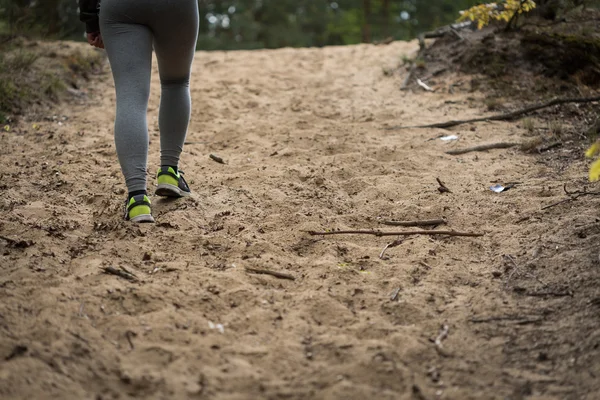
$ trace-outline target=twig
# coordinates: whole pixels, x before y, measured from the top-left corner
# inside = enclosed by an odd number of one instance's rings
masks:
[[[588,195],[600,195],[600,192],[596,191],[591,192],[583,191],[579,191],[581,190],[571,192],[567,190],[566,183],[563,186],[564,193],[571,197],[551,204],[541,208],[541,210],[545,210],[556,206],[564,203],[576,200],[580,197]]]
[[[69,330],[66,331],[74,337],[84,342],[89,345],[90,344],[89,341],[80,335],[76,333]]]
[[[438,178],[436,178],[436,182],[437,181],[439,185],[438,190],[441,193],[452,193],[450,189]]]
[[[522,0],[520,6],[519,5],[519,10],[514,12],[514,13],[508,22],[504,29],[505,32],[509,32],[512,28],[513,24],[516,24],[516,22],[518,19],[519,13],[518,11],[521,11],[521,8],[524,2],[523,0]]]
[[[378,237],[385,236],[400,236],[423,235],[440,235],[457,236],[480,237],[486,235],[482,233],[473,233],[453,231],[436,230],[424,231],[415,231],[393,232],[386,232],[374,230],[349,230],[345,231],[323,231],[319,232],[315,231],[306,232],[313,236],[324,235],[357,234],[373,235]]]
[[[216,155],[212,154],[210,154],[209,157],[214,161],[221,164],[226,164],[224,160],[220,157]]]
[[[395,301],[398,297],[399,293],[401,289],[399,287],[393,291],[390,297],[391,302],[392,301]]]
[[[132,340],[132,337],[136,337],[138,335],[134,332],[129,330],[125,332],[125,335],[132,351],[135,347]]]
[[[259,274],[264,274],[273,276],[277,278],[291,280],[295,280],[295,277],[289,274],[274,271],[263,269],[258,269],[247,267],[245,269],[247,272]]]
[[[405,221],[396,221],[390,220],[381,222],[381,224],[392,226],[415,227],[431,226],[435,226],[445,224],[448,222],[444,219],[435,219],[433,220],[427,220]]]
[[[427,38],[429,39],[442,37],[449,33],[453,32],[457,32],[459,30],[468,29],[472,27],[474,23],[471,21],[466,21],[464,22],[452,24],[445,26],[439,28],[434,31],[422,33],[423,38]]]
[[[544,103],[534,105],[508,113],[478,118],[463,120],[451,120],[445,122],[413,126],[396,126],[385,128],[387,130],[392,130],[414,128],[448,128],[463,124],[487,121],[500,121],[511,120],[534,111],[556,105],[570,103],[583,103],[600,101],[600,96],[594,96],[592,97],[587,97],[555,99]]]
[[[419,261],[419,265],[423,266],[424,267],[428,270],[431,270],[432,268],[432,267],[423,261]]]
[[[548,296],[557,297],[573,297],[573,292],[566,290],[568,291],[562,292],[556,292],[552,291],[548,292],[525,292],[524,295],[534,297],[544,297]]]
[[[379,256],[380,259],[384,259],[384,254],[388,248],[396,247],[403,243],[403,239],[398,239],[393,242],[386,245],[381,252]]]
[[[458,155],[465,154],[471,152],[478,152],[485,151],[493,149],[502,149],[509,148],[519,145],[516,143],[501,142],[499,143],[495,143],[483,145],[480,145],[468,148],[462,149],[458,149],[447,151],[446,154],[453,155]]]
[[[507,287],[510,282],[510,281],[515,274],[521,275],[521,270],[516,261],[512,255],[504,255],[504,258],[508,260],[512,263],[514,268],[513,269],[507,278],[506,282],[505,283],[505,288]],[[532,277],[540,283],[543,287],[547,287],[548,285],[536,276],[534,274],[528,273],[526,271],[525,276],[530,277]]]
[[[455,29],[451,29],[451,31],[450,31],[455,37],[461,41],[465,41],[466,39]]]
[[[557,141],[547,145],[537,148],[538,153],[541,153],[552,149],[558,147],[562,146],[563,143],[559,141]]]
[[[132,282],[135,282],[139,280],[136,275],[128,271],[124,268],[120,266],[120,270],[110,266],[103,268],[103,272],[107,274],[110,274],[118,276],[123,278]]]
[[[505,283],[505,288],[508,286],[512,278],[516,273],[520,273],[520,269],[514,258],[510,255],[504,255],[504,258],[510,261],[513,265],[513,269],[507,278],[506,282]]]
[[[579,190],[575,191],[568,191],[567,189],[566,182],[563,186],[563,191],[564,189],[565,194],[570,195],[576,195],[580,196],[587,195],[600,195],[600,191],[594,191],[590,192],[583,190],[584,191]]]
[[[473,318],[469,319],[469,322],[476,323],[484,323],[500,321],[515,321],[518,325],[523,325],[531,323],[535,323],[543,321],[544,319],[543,317],[539,317],[533,316],[534,317],[520,316],[514,316],[509,315],[505,316],[499,316],[483,318]]]
[[[564,203],[576,200],[579,196],[576,197],[568,198],[551,204],[543,207],[542,206],[541,210],[545,210],[559,205]]]
[[[443,349],[442,341],[447,338],[449,331],[449,327],[447,324],[443,324],[439,334],[435,340],[435,344],[439,349]]]
[[[420,87],[429,92],[433,92],[436,91],[422,81],[421,79],[417,79],[417,83]]]
[[[413,75],[416,70],[416,66],[414,62],[413,63],[409,69],[408,73],[403,82],[401,86],[400,85],[400,90],[405,90],[407,89],[409,85]]]

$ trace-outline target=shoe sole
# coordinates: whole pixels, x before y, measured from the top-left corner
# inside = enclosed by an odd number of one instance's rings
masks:
[[[142,215],[140,215],[136,217],[130,219],[131,222],[138,223],[154,223],[155,221],[152,215],[146,214]]]
[[[191,193],[184,191],[173,185],[169,184],[159,184],[155,192],[155,195],[163,197],[186,197],[191,195]]]

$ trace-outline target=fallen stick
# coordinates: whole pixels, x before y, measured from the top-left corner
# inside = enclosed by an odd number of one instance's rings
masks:
[[[549,296],[556,297],[573,297],[574,293],[568,290],[564,292],[549,291],[551,292],[532,292],[526,291],[523,295],[534,297],[545,297]]]
[[[137,336],[138,335],[134,332],[130,330],[129,330],[125,332],[125,336],[130,346],[130,349],[134,351],[135,347],[133,343],[132,338]]]
[[[435,230],[425,231],[415,231],[393,232],[385,232],[374,230],[347,230],[345,231],[323,231],[319,232],[315,231],[310,231],[307,233],[313,236],[324,235],[359,234],[379,236],[400,236],[423,235],[440,235],[457,236],[480,237],[486,235],[482,233],[475,233],[452,231]]]
[[[531,316],[506,315],[504,316],[495,316],[484,318],[473,318],[469,319],[469,322],[474,323],[484,323],[504,321],[509,321],[514,322],[520,325],[523,325],[531,323],[535,323],[543,321],[544,319],[543,317]]]
[[[576,200],[579,196],[574,196],[576,197],[572,197],[559,201],[543,207],[542,206],[541,210],[546,210],[553,207],[557,206],[561,204]]]
[[[280,279],[295,280],[295,277],[291,275],[284,273],[269,270],[263,269],[258,269],[247,267],[245,268],[246,272],[248,272],[258,274],[264,274],[273,276]]]
[[[456,32],[459,30],[468,29],[472,28],[474,24],[472,21],[466,21],[464,22],[452,24],[445,26],[439,28],[434,31],[422,33],[423,38],[427,38],[429,39],[442,37],[449,33],[453,31]]]
[[[383,249],[379,255],[379,258],[383,260],[384,259],[384,255],[387,249],[390,248],[396,247],[402,244],[404,240],[400,239],[399,240],[395,240],[395,241],[386,245]]]
[[[424,267],[428,270],[431,270],[432,268],[432,267],[423,261],[420,261],[419,264],[420,265]]]
[[[570,103],[585,103],[589,102],[600,101],[600,96],[595,96],[591,97],[554,99],[544,103],[538,104],[508,113],[483,117],[464,120],[451,120],[445,122],[413,126],[396,126],[385,128],[387,130],[393,130],[415,128],[440,128],[445,129],[463,124],[487,121],[499,121],[512,120],[523,115],[545,108],[555,105]]]
[[[437,181],[439,185],[438,190],[441,193],[452,193],[450,189],[438,178],[436,178],[436,182]]]
[[[394,221],[392,220],[380,222],[384,225],[392,226],[415,227],[430,226],[434,226],[448,223],[445,219],[435,219],[433,220],[427,220],[405,221]]]
[[[400,85],[400,90],[406,90],[408,87],[410,83],[411,79],[414,74],[415,70],[416,72],[416,67],[414,63],[413,63],[410,68],[407,75],[404,80],[401,86]]]
[[[513,264],[513,268],[511,272],[507,278],[504,285],[506,289],[506,286],[507,288],[509,284],[515,274],[517,274],[517,275],[521,273],[521,271],[513,256],[509,255],[504,255],[505,259],[510,261]]]
[[[551,204],[541,208],[541,210],[545,210],[564,203],[577,200],[580,197],[587,195],[600,195],[600,192],[596,191],[597,192],[589,192],[583,191],[577,190],[579,191],[569,192],[567,189],[566,184],[564,184],[563,189],[565,193],[566,194],[571,197]]]
[[[132,282],[138,281],[138,277],[134,274],[121,267],[121,269],[117,269],[113,267],[109,266],[103,268],[103,272],[107,274],[110,274],[121,277]]]
[[[518,145],[517,143],[499,142],[501,143],[495,143],[483,145],[480,145],[468,148],[452,150],[446,152],[446,154],[453,155],[458,155],[465,154],[471,152],[478,152],[485,151],[493,149],[502,149],[514,147]]]
[[[209,157],[214,161],[221,164],[226,164],[224,160],[220,157],[216,155],[212,154],[210,154]]]

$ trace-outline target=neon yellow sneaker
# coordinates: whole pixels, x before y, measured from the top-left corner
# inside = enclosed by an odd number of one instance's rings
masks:
[[[147,195],[142,195],[132,196],[127,203],[126,201],[125,214],[125,220],[138,223],[145,222],[155,222],[155,221],[151,213],[151,204],[150,200]]]
[[[163,166],[158,169],[157,176],[157,188],[154,195],[165,197],[183,197],[190,196],[191,192],[187,183],[183,177],[183,171],[176,172],[172,167]]]

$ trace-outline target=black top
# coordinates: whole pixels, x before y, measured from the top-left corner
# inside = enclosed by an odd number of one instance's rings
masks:
[[[100,0],[79,0],[80,20],[86,24],[86,32],[89,33],[100,32],[99,23],[99,15]]]

